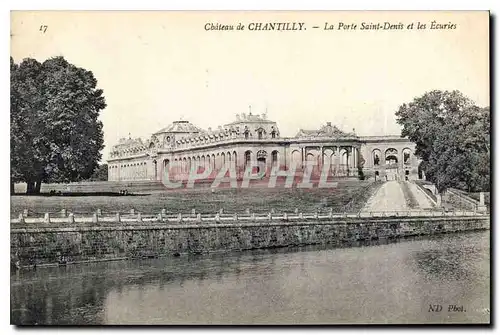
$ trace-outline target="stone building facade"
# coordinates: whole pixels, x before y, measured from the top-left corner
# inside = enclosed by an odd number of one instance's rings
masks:
[[[249,114],[237,115],[236,120],[214,130],[204,130],[186,121],[177,121],[151,135],[148,140],[136,139],[122,139],[112,148],[108,162],[108,177],[109,181],[163,180],[167,175],[170,180],[186,180],[191,170],[200,173],[209,167],[211,172],[207,179],[213,179],[221,169],[229,167],[235,170],[238,178],[249,172],[269,176],[279,170],[289,170],[294,166],[298,174],[309,173],[314,177],[325,171],[333,178],[359,177],[361,171],[366,178],[375,178],[385,180],[417,179],[419,159],[414,155],[415,145],[407,139],[396,136],[358,136],[354,132],[344,132],[329,122],[316,130],[301,130],[293,137],[282,137],[276,122],[269,120],[265,114],[255,115]],[[256,166],[254,171],[248,166]]]

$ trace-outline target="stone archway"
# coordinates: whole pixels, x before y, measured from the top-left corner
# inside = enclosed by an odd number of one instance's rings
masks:
[[[335,171],[334,150],[330,148],[326,148],[323,152],[322,162],[322,166],[321,168],[323,172],[324,166],[327,166],[329,172],[330,170],[333,176],[335,173]]]
[[[271,154],[271,158],[272,166],[275,167],[279,167],[278,151],[277,150],[273,150]]]
[[[349,172],[349,154],[347,149],[342,147],[339,151],[339,168],[338,175],[341,176],[348,176]]]
[[[247,150],[244,154],[244,167],[247,168],[251,163],[251,158],[252,152],[249,150]]]
[[[404,165],[410,165],[411,163],[411,150],[408,148],[404,148],[402,151],[402,161]]]
[[[261,171],[266,171],[266,166],[267,152],[263,150],[259,150],[257,153],[257,173],[261,173]]]
[[[307,153],[306,158],[306,163],[304,168],[306,175],[308,175],[312,176],[314,172],[317,167],[317,157],[312,153]]]
[[[374,167],[378,166],[382,164],[382,154],[380,149],[374,149],[372,152],[372,166]]]
[[[302,160],[301,153],[299,150],[295,150],[293,151],[292,151],[290,159],[290,164],[289,162],[290,167],[293,167],[297,169],[298,170],[302,169],[302,164],[303,164]]]
[[[394,148],[390,148],[385,151],[385,165],[386,179],[389,180],[398,180],[399,173],[398,160],[398,151]]]
[[[163,178],[168,179],[170,174],[170,160],[168,159],[164,159],[163,162]],[[155,166],[154,165],[155,173],[155,180],[157,180],[157,176],[156,161],[153,161]]]

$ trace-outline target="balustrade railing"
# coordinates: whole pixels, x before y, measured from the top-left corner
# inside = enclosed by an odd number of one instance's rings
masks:
[[[17,217],[11,219],[11,224],[39,224],[62,223],[86,223],[90,224],[105,223],[162,223],[169,224],[204,223],[257,222],[274,221],[279,222],[307,220],[330,220],[349,218],[391,218],[430,217],[487,217],[490,213],[466,210],[444,211],[422,211],[418,210],[400,211],[394,211],[350,212],[335,212],[331,211],[327,212],[301,213],[297,211],[290,213],[285,212],[277,213],[273,211],[266,213],[250,213],[248,210],[244,213],[226,213],[221,210],[217,213],[198,213],[194,210],[190,213],[174,213],[163,210],[156,214],[136,212],[133,208],[128,212],[104,213],[99,209],[92,213],[72,213],[64,209],[60,211],[49,213],[33,213],[26,210]]]

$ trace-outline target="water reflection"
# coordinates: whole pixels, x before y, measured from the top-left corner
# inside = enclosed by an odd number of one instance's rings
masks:
[[[40,268],[35,271],[17,271],[11,275],[11,323],[16,324],[201,324],[354,323],[489,322],[489,315],[483,311],[489,307],[489,232],[480,232],[352,248],[332,248],[310,247],[164,259],[112,262],[54,268]],[[428,305],[434,303],[467,305],[468,313],[428,313]]]
[[[436,249],[417,252],[414,256],[420,270],[431,279],[437,280],[445,278],[448,280],[472,280],[475,278],[467,278],[470,276],[474,276],[476,273],[467,267],[467,258],[477,254],[480,250],[476,246],[459,250],[452,248],[448,248],[440,250]]]

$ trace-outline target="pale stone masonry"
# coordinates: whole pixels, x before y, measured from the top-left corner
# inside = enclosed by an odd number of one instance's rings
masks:
[[[362,241],[380,240],[466,231],[490,229],[490,220],[488,215],[437,217],[430,216],[410,217],[345,217],[341,218],[319,217],[305,218],[301,212],[297,219],[291,220],[269,218],[262,221],[243,221],[238,217],[230,217],[223,222],[201,223],[194,218],[194,222],[165,223],[139,222],[117,224],[113,223],[97,224],[93,222],[89,225],[61,223],[54,226],[27,225],[23,224],[11,225],[10,235],[11,243],[11,262],[21,266],[69,264],[73,263],[130,258],[158,257],[226,251],[234,251],[278,247],[286,247],[316,244],[339,246]]]
[[[314,162],[312,176],[319,173],[327,163],[329,175],[335,177],[357,177],[359,166],[367,177],[385,180],[410,180],[418,178],[418,166],[420,162],[414,154],[415,145],[407,139],[392,135],[384,136],[359,136],[354,132],[344,132],[329,122],[315,131],[302,129],[293,137],[282,137],[277,123],[268,119],[266,114],[258,115],[249,114],[236,115],[236,120],[214,130],[205,130],[194,125],[187,121],[176,121],[151,135],[150,139],[122,139],[112,148],[108,162],[108,180],[113,181],[148,180],[161,181],[168,171],[169,178],[173,180],[186,180],[193,164],[203,170],[210,167],[212,173],[207,179],[213,178],[221,168],[228,166],[234,168],[239,179],[249,164],[256,165],[269,176],[273,169],[288,170],[294,165],[299,173],[308,168],[307,162]]]

